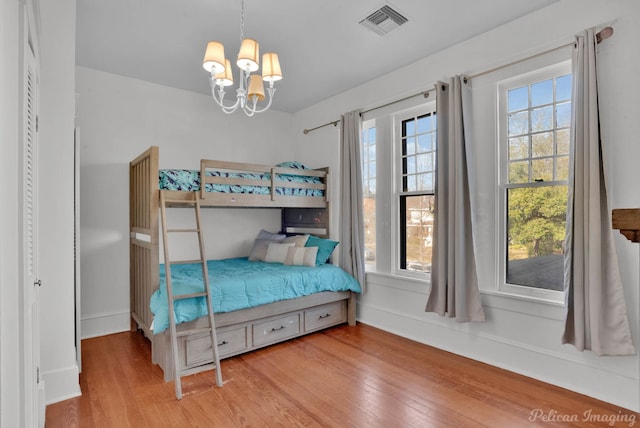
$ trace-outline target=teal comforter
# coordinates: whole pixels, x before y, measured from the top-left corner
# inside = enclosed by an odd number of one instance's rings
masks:
[[[207,263],[213,301],[214,313],[226,312],[253,307],[282,300],[291,299],[323,291],[348,291],[361,292],[360,285],[354,278],[339,267],[329,264],[313,267],[284,265],[279,263],[271,263],[251,261],[244,257],[219,260],[211,260]],[[203,290],[201,265],[197,264],[172,265],[171,270],[174,295],[188,294]],[[168,329],[168,310],[164,265],[160,265],[160,288],[152,295],[150,305],[154,318],[153,330],[156,334]],[[174,304],[176,323],[189,322],[207,314],[206,302],[204,298],[191,298],[177,301]]]

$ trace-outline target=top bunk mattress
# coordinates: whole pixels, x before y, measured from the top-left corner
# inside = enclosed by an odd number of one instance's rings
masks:
[[[272,178],[270,172],[240,172],[221,170],[212,170],[206,169],[205,176],[220,178],[220,183],[205,183],[205,192],[211,192],[245,194],[266,195],[271,194],[271,186]],[[276,173],[274,179],[275,195],[296,196],[323,197],[325,192],[321,189],[312,188],[308,185],[315,185],[322,186],[323,182],[320,177],[305,175],[305,171],[311,170],[298,162],[286,162],[275,166],[300,171],[300,175],[293,173]],[[200,170],[170,169],[160,169],[159,174],[159,190],[188,191],[200,191],[202,182]],[[295,186],[297,182],[301,186]]]
[[[249,261],[247,257],[216,260],[208,260],[207,264],[213,303],[214,313],[227,312],[254,307],[283,300],[292,299],[325,291],[346,291],[361,292],[360,284],[350,275],[339,267],[331,264],[323,264],[315,267],[284,265],[280,263],[270,263],[258,261]],[[200,263],[193,264],[179,264],[171,266],[173,292],[175,296],[203,291],[202,268]],[[152,295],[150,305],[154,316],[153,331],[156,335],[168,328],[168,300],[166,292],[166,279],[164,265],[160,264],[160,288]],[[178,300],[174,304],[176,324],[192,321],[207,314],[206,299],[200,297]]]

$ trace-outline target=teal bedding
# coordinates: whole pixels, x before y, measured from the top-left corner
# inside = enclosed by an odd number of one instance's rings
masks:
[[[271,176],[269,173],[237,173],[214,171],[207,171],[207,176],[214,176],[234,178],[243,178],[266,181],[264,186],[248,185],[210,184],[205,184],[205,191],[210,192],[235,193],[257,194],[266,195],[271,194],[270,184]],[[168,169],[159,171],[159,189],[164,190],[191,191],[199,191],[201,188],[200,171],[195,170]],[[320,184],[323,182],[317,177],[303,176],[287,174],[278,174],[276,177],[276,194],[280,195],[295,196],[309,196],[320,197],[324,195],[324,191],[317,189],[278,187],[277,182],[297,183],[309,183]]]
[[[324,291],[348,291],[361,292],[360,285],[353,277],[337,266],[326,264],[315,267],[295,266],[249,260],[245,257],[219,260],[209,260],[207,264],[215,314],[254,307],[282,300],[291,299]],[[171,270],[174,295],[188,294],[203,290],[201,264],[172,265]],[[154,318],[153,330],[156,334],[168,329],[168,310],[164,265],[160,265],[160,288],[152,295],[150,305]],[[205,298],[192,298],[176,301],[174,305],[176,319],[176,323],[189,322],[207,314],[206,302]]]

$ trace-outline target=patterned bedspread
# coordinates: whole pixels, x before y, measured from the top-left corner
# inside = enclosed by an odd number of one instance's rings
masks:
[[[242,178],[265,181],[265,186],[247,185],[211,184],[206,184],[205,191],[210,192],[235,193],[256,194],[271,194],[270,187],[271,173],[251,173],[215,171],[207,171],[207,176],[213,176],[233,178]],[[200,171],[196,170],[167,169],[169,170],[159,170],[159,186],[161,190],[196,191],[201,189]],[[309,183],[320,184],[323,182],[317,177],[302,176],[289,174],[277,174],[276,179],[276,194],[292,196],[315,196],[320,197],[324,195],[323,190],[316,189],[281,187],[277,186],[277,182],[298,183]]]

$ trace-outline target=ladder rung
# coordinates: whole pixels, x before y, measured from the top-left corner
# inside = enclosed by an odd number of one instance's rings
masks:
[[[176,332],[176,336],[178,337],[185,336],[190,334],[207,333],[212,329],[209,327],[203,327],[201,328],[197,328],[178,331]]]
[[[193,229],[167,229],[167,232],[174,233],[179,232],[177,233],[190,232],[200,232],[200,229],[195,228]]]
[[[179,300],[186,299],[196,297],[206,297],[208,293],[204,292],[199,292],[197,293],[191,293],[187,294],[175,295],[173,296],[174,302],[175,300]]]
[[[192,205],[197,203],[197,201],[195,200],[169,199],[164,198],[164,201],[166,205],[176,205],[181,204],[188,205]]]
[[[169,261],[169,264],[173,265],[176,264],[193,264],[197,263],[202,264],[204,260],[200,259],[195,259],[197,260],[189,260],[173,261]]]
[[[207,363],[209,364],[205,364],[195,367],[184,370],[181,370],[181,375],[184,376],[188,376],[188,375],[197,373],[203,370],[204,369],[214,369],[218,370],[216,364],[212,363]]]

